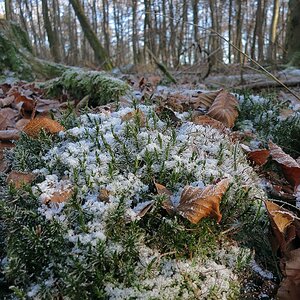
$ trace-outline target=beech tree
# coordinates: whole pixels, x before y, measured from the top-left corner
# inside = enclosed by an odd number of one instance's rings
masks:
[[[105,70],[108,70],[112,69],[112,64],[110,59],[104,48],[101,44],[92,28],[88,19],[86,16],[84,11],[79,1],[80,0],[70,0],[70,2],[79,21],[83,31],[90,45],[94,51],[95,56],[98,61]]]
[[[287,30],[286,42],[287,46],[287,59],[289,59],[292,64],[300,66],[300,0],[289,0],[289,14]]]

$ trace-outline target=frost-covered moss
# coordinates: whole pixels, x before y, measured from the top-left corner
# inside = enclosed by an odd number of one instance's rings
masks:
[[[73,98],[81,100],[84,96],[90,95],[89,106],[95,106],[107,104],[109,98],[109,102],[118,101],[121,96],[125,95],[128,90],[129,90],[129,86],[124,82],[111,76],[104,72],[92,71],[84,71],[75,67],[64,72],[62,76],[49,82],[46,86],[50,95],[60,95],[64,91],[68,92]]]
[[[1,253],[1,267],[7,286],[12,286],[13,294],[34,299],[45,299],[59,297],[72,299],[239,299],[239,290],[252,256],[250,249],[228,237],[226,233],[244,232],[249,246],[254,234],[261,233],[257,238],[265,239],[265,219],[261,210],[261,203],[265,196],[263,191],[258,186],[258,179],[237,145],[231,143],[228,138],[214,129],[186,122],[176,128],[170,127],[155,114],[153,107],[139,106],[146,118],[141,122],[140,113],[124,122],[124,115],[134,112],[134,108],[125,108],[113,113],[90,114],[81,116],[78,121],[78,126],[61,133],[59,139],[43,157],[44,164],[34,172],[39,175],[33,187],[19,192],[3,189],[4,200],[0,199],[0,220],[3,225],[4,247]],[[178,215],[169,215],[162,206],[163,196],[157,194],[153,187],[153,180],[167,186],[173,192],[172,201],[176,207],[185,184],[201,188],[225,177],[232,182],[221,203],[222,220],[219,224],[208,218],[195,225]],[[73,196],[65,203],[45,203],[55,192],[67,190],[73,188]],[[143,218],[139,214],[141,208],[151,202],[153,206]],[[106,190],[108,194],[106,200],[98,196],[100,190]]]

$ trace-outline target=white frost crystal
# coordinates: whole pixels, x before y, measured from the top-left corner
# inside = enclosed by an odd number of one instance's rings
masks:
[[[96,247],[98,243],[106,243],[106,254],[121,253],[125,251],[124,245],[107,239],[107,222],[111,212],[115,210],[121,202],[124,206],[124,214],[130,223],[139,220],[137,207],[148,204],[150,191],[145,179],[158,178],[164,171],[167,180],[177,180],[172,183],[174,202],[178,201],[181,192],[186,184],[203,188],[215,179],[228,178],[232,185],[227,196],[228,203],[235,204],[237,187],[249,188],[249,198],[253,200],[253,206],[259,206],[264,194],[257,186],[259,181],[239,149],[238,145],[232,144],[228,138],[213,128],[205,127],[188,122],[175,129],[168,128],[155,114],[152,107],[142,106],[138,107],[147,116],[147,126],[136,129],[134,120],[122,121],[122,117],[135,109],[125,108],[116,112],[84,115],[80,117],[80,126],[69,130],[61,137],[62,141],[49,151],[45,158],[45,168],[40,170],[40,174],[48,174],[45,179],[34,188],[41,202],[40,213],[48,219],[56,219],[66,230],[63,238],[73,244],[72,255],[81,255],[84,261],[84,249]],[[133,271],[139,279],[129,287],[119,283],[105,282],[105,291],[110,299],[199,299],[207,297],[213,290],[218,297],[213,299],[226,299],[230,296],[232,286],[240,284],[235,269],[237,258],[250,253],[234,246],[225,245],[214,253],[214,258],[174,259],[156,249],[150,249],[141,236],[136,243],[139,250],[139,261],[134,267]],[[72,219],[66,213],[66,203],[46,206],[43,202],[56,191],[64,189],[76,185],[78,196],[82,200],[81,211],[88,216],[84,232],[72,224]],[[108,201],[100,201],[98,197],[100,188],[108,192]],[[36,285],[32,285],[28,291],[28,296],[35,296],[40,292]],[[171,224],[173,219],[165,219],[166,224]]]

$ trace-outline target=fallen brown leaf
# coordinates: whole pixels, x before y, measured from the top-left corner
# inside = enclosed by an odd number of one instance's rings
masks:
[[[254,164],[259,166],[263,166],[267,162],[270,155],[270,151],[266,149],[256,149],[258,150],[253,150],[247,154],[247,158]]]
[[[153,207],[154,203],[154,201],[151,201],[151,202],[144,204],[146,205],[141,205],[140,203],[139,208],[139,213],[138,211],[137,216],[141,218]]]
[[[225,126],[230,128],[234,126],[235,121],[238,116],[238,112],[237,108],[238,106],[238,102],[235,97],[223,89],[216,97],[216,98],[209,109],[207,113],[209,116],[223,123]]]
[[[36,105],[36,101],[33,100],[33,99],[20,94],[20,95],[15,98],[15,101],[16,105],[22,103],[22,104],[21,108],[25,111],[28,112],[32,112],[34,109]]]
[[[180,203],[176,209],[179,214],[186,218],[192,223],[196,224],[203,218],[210,216],[214,217],[219,223],[222,217],[219,206],[221,200],[229,185],[229,179],[223,179],[215,185],[210,185],[203,189],[198,188],[189,186],[185,187],[181,195]]]
[[[282,259],[282,271],[285,277],[281,283],[277,293],[277,298],[275,299],[282,300],[300,300],[300,248],[298,248],[289,252],[286,257]]]
[[[0,130],[4,130],[14,128],[16,120],[18,116],[19,115],[17,111],[11,108],[2,108],[0,111]]]
[[[273,241],[273,250],[277,251],[279,248],[281,251],[281,253],[285,253],[290,250],[291,246],[291,242],[295,239],[296,235],[296,229],[293,224],[295,217],[293,213],[281,207],[275,203],[271,201],[265,201],[266,208],[268,213],[271,225],[272,230],[276,241]]]
[[[9,174],[6,180],[7,184],[12,184],[15,188],[19,189],[20,188],[25,184],[29,184],[34,180],[36,176],[32,173],[28,173],[12,170]]]
[[[0,130],[0,141],[7,141],[18,140],[20,136],[20,131],[16,129],[12,130]]]
[[[14,96],[7,96],[6,98],[0,99],[0,108],[1,108],[11,105],[14,101]]]
[[[222,123],[206,115],[199,115],[193,117],[192,120],[193,123],[198,125],[209,126],[213,128],[217,129],[221,132],[224,133],[228,132],[228,128]]]
[[[296,189],[299,184],[300,186],[300,166],[297,162],[297,161],[283,151],[280,147],[275,144],[271,142],[269,142],[269,147],[272,158],[275,161],[281,166],[283,173],[285,177],[294,187]]]
[[[57,191],[55,192],[49,197],[44,200],[45,205],[46,204],[51,202],[52,203],[60,203],[68,201],[72,196],[73,192],[74,191],[70,188],[68,188],[65,190]]]
[[[136,110],[132,112],[129,112],[121,117],[122,121],[127,121],[135,119],[140,121],[139,122],[141,127],[144,127],[146,123],[146,117],[144,113],[139,109]]]
[[[97,199],[102,202],[107,203],[109,202],[109,198],[110,192],[106,189],[103,188],[99,190],[99,193]]]
[[[23,130],[28,136],[33,137],[37,137],[42,129],[44,129],[47,133],[54,134],[65,130],[63,126],[61,125],[56,121],[46,117],[40,117],[42,118],[37,118],[32,120],[25,126]]]
[[[30,121],[30,119],[20,119],[20,120],[16,122],[15,127],[17,129],[21,131]]]
[[[166,197],[166,199],[162,202],[162,206],[169,214],[173,214],[174,212],[174,207],[171,201],[172,192],[168,190],[165,186],[160,184],[156,182],[154,182],[155,187],[158,195],[165,195]]]

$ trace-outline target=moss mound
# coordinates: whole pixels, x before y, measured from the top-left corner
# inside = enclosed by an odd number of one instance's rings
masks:
[[[65,66],[42,60],[35,57],[28,37],[26,33],[18,24],[4,20],[0,20],[0,80],[5,78],[8,72],[12,73],[13,76],[19,79],[30,81],[34,80],[36,77],[41,78],[52,78],[60,75],[66,68]]]
[[[126,94],[129,89],[129,85],[122,81],[111,76],[104,72],[92,71],[84,71],[78,68],[73,68],[64,72],[61,77],[59,77],[51,81],[46,84],[48,91],[51,96],[56,96],[60,95],[65,91],[72,97],[77,99],[81,99],[86,96],[89,96],[89,105],[94,106],[103,105],[113,101],[118,101],[120,97]]]

